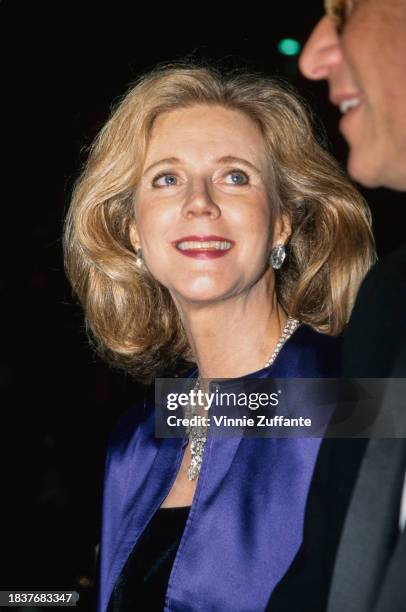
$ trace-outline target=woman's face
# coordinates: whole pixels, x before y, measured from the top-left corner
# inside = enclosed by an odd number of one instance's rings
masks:
[[[271,207],[268,194],[269,174],[264,141],[260,130],[250,118],[241,112],[217,106],[197,105],[189,108],[175,110],[160,115],[154,123],[140,180],[135,195],[135,224],[131,230],[131,239],[134,246],[141,246],[144,260],[151,274],[170,291],[176,302],[205,303],[222,300],[249,291],[265,273],[273,274],[267,262],[272,245],[285,242],[289,234],[288,224],[279,219],[274,225],[274,237],[270,237]]]

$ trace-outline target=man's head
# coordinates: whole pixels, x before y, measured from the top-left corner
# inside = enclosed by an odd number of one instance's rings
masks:
[[[406,191],[406,0],[326,0],[327,13],[316,26],[309,39],[300,58],[300,69],[305,76],[311,79],[326,79],[329,85],[331,102],[339,106],[344,115],[340,122],[340,130],[348,142],[350,149],[348,169],[353,178],[370,187],[383,186]]]

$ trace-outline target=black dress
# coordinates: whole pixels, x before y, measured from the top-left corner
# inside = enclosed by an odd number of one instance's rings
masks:
[[[109,602],[108,612],[134,612],[145,609],[145,602],[148,602],[148,612],[161,612],[164,608],[165,596],[172,567],[189,513],[190,505],[185,507],[159,508],[144,531],[131,553],[117,581]]]

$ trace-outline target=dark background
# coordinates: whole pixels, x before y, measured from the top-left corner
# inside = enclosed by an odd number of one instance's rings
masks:
[[[86,149],[108,117],[113,104],[139,74],[159,62],[185,57],[220,60],[231,67],[238,65],[288,78],[310,102],[326,126],[329,148],[343,164],[347,148],[337,129],[338,112],[327,101],[327,85],[307,82],[298,75],[297,58],[282,57],[276,50],[279,39],[290,36],[303,42],[321,13],[321,2],[284,1],[254,15],[252,7],[225,7],[193,4],[186,8],[156,5],[149,16],[123,5],[57,4],[53,7],[40,3],[0,2],[1,23],[0,41],[3,64],[3,123],[6,133],[4,148],[6,155],[2,194],[2,340],[0,380],[2,394],[1,417],[1,589],[76,589],[82,592],[82,609],[91,608],[91,584],[94,577],[94,548],[99,539],[102,470],[107,436],[116,417],[139,398],[140,388],[122,373],[111,370],[92,354],[85,334],[81,311],[73,300],[63,272],[61,253],[62,224],[73,183],[86,157]],[[363,191],[373,211],[378,252],[381,256],[401,243],[404,230],[398,221],[402,196],[385,190]]]

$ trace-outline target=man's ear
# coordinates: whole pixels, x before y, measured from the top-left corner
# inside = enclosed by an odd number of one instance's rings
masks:
[[[286,245],[292,233],[291,219],[287,214],[283,214],[278,217],[275,222],[273,234],[273,245]]]
[[[140,248],[140,242],[138,233],[135,222],[131,222],[129,230],[129,233],[130,241],[132,245],[135,250]]]

